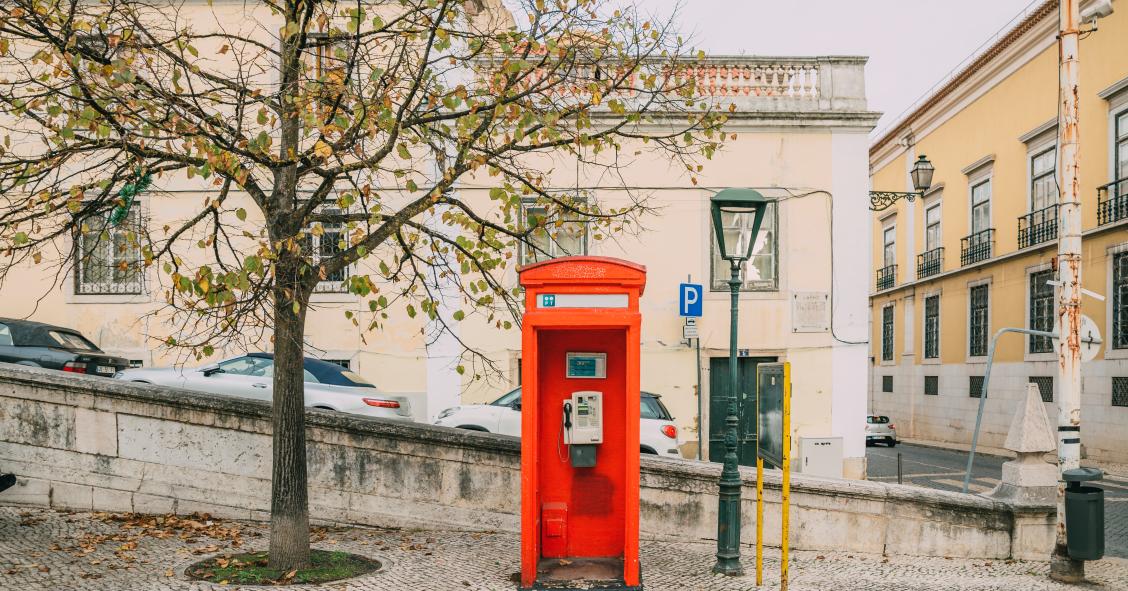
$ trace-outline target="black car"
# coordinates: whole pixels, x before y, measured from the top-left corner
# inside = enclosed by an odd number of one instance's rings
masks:
[[[117,372],[126,368],[130,365],[126,359],[106,354],[80,333],[72,329],[24,320],[0,318],[0,362],[52,369],[68,372],[111,377]]]

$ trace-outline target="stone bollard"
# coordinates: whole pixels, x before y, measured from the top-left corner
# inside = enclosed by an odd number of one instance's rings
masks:
[[[1012,421],[1004,447],[1016,453],[1017,458],[1003,464],[1000,484],[985,496],[1019,505],[1054,505],[1056,501],[1056,490],[1058,482],[1058,471],[1056,466],[1043,460],[1045,453],[1056,450],[1056,439],[1037,385],[1029,383],[1026,395]]]

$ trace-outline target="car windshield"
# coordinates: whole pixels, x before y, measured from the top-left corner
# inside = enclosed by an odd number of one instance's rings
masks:
[[[81,351],[98,351],[98,348],[81,336],[77,334],[57,331],[49,331],[49,336],[60,346],[65,349]]]
[[[643,394],[641,398],[640,418],[644,419],[665,420],[673,420],[669,412],[660,401],[658,398],[651,395]]]
[[[340,372],[340,375],[357,386],[370,387],[375,388],[375,385],[360,375],[348,370]]]
[[[519,388],[507,393],[489,404],[496,406],[511,406],[515,401],[519,401],[521,397],[521,389]]]
[[[867,423],[872,424],[885,424],[889,423],[889,418],[886,416],[868,416],[867,419]]]

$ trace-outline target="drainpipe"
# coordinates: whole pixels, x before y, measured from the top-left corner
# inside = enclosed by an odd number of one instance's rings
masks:
[[[1059,5],[1060,19],[1060,71],[1058,131],[1059,135],[1058,170],[1060,197],[1060,211],[1058,253],[1057,260],[1060,284],[1057,313],[1060,330],[1059,363],[1060,394],[1058,424],[1058,463],[1060,471],[1078,468],[1080,464],[1081,384],[1080,366],[1081,278],[1081,222],[1079,192],[1080,175],[1079,144],[1079,52],[1080,0],[1061,0]],[[1065,514],[1065,483],[1059,478],[1057,493],[1057,516],[1055,545],[1051,559],[1050,578],[1065,582],[1081,582],[1084,578],[1084,562],[1070,558],[1067,549]]]

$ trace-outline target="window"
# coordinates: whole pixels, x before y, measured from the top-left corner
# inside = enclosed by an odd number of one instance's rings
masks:
[[[924,324],[924,357],[927,359],[935,359],[939,357],[939,303],[940,297],[937,295],[925,297]]]
[[[221,372],[227,374],[260,377],[272,375],[273,363],[271,359],[259,357],[251,357],[247,356],[222,362],[217,366]]]
[[[640,418],[644,419],[661,420],[672,420],[672,416],[659,399],[653,396],[644,395],[641,396],[641,407]]]
[[[1113,255],[1112,267],[1112,349],[1128,349],[1128,252],[1122,252]]]
[[[6,325],[0,323],[0,346],[14,346],[14,342],[12,338],[10,328]]]
[[[937,396],[938,394],[938,376],[924,376],[924,395]]]
[[[509,392],[489,404],[495,406],[511,407],[516,402],[520,402],[522,391],[520,387]]]
[[[969,355],[975,357],[987,356],[989,326],[988,325],[989,286],[984,284],[971,287],[970,292],[969,321]]]
[[[521,259],[524,264],[569,255],[582,255],[587,253],[587,224],[579,214],[567,210],[563,206],[534,202],[527,202],[522,204],[522,213],[524,228],[533,230],[527,239],[528,243],[521,245]]]
[[[92,343],[80,335],[73,333],[57,331],[48,331],[49,336],[56,345],[62,348],[74,351],[98,351],[98,348]]]
[[[1029,383],[1037,385],[1043,402],[1053,402],[1053,376],[1031,376],[1029,379]]]
[[[318,116],[327,117],[347,88],[346,83],[350,68],[352,46],[347,38],[333,39],[328,33],[310,33],[309,38],[309,76],[313,94],[324,106],[323,112]],[[356,72],[352,72],[352,80],[357,80]]]
[[[984,380],[984,376],[969,376],[969,397],[974,398],[981,398],[983,393]]]
[[[882,361],[890,361],[893,359],[893,354],[894,306],[885,306],[882,312],[883,316],[882,321]]]
[[[347,370],[351,368],[351,361],[348,359],[323,359],[323,361],[336,365],[343,368]]]
[[[1044,209],[1058,202],[1058,191],[1055,177],[1056,157],[1056,148],[1051,148],[1031,157],[1030,165],[1031,201],[1030,211],[1036,211]]]
[[[941,246],[941,215],[940,204],[938,203],[926,209],[925,216],[925,251],[931,251]]]
[[[889,226],[884,229],[883,236],[883,266],[888,267],[894,265],[896,261],[895,236],[895,226]]]
[[[1117,115],[1115,122],[1115,147],[1114,145],[1115,156],[1116,180],[1124,179],[1128,179],[1128,110]],[[1118,195],[1128,195],[1128,183],[1120,183],[1118,186]]]
[[[343,221],[329,222],[325,221],[312,223],[305,231],[305,241],[303,248],[309,254],[311,265],[316,271],[322,263],[329,261],[343,250],[344,242],[347,238],[347,227]],[[327,273],[319,282],[315,289],[319,292],[347,292],[347,281],[350,267],[346,266],[331,273]],[[336,208],[320,208],[318,214],[327,215],[343,215],[343,211]]]
[[[886,376],[882,376],[882,391],[888,393],[893,393],[893,376],[889,375],[884,375]]]
[[[867,424],[887,424],[891,421],[888,416],[882,416],[869,415],[867,418]]]
[[[143,294],[143,275],[140,239],[139,234],[142,228],[139,204],[134,203],[124,220],[116,226],[110,223],[108,214],[88,219],[76,236],[76,258],[75,293],[81,295],[114,294]]]
[[[1111,405],[1114,406],[1128,407],[1128,377],[1112,377],[1112,394]]]
[[[991,181],[987,180],[972,187],[971,208],[971,233],[974,234],[984,231],[990,228],[990,215]]]
[[[774,291],[778,289],[778,267],[777,260],[778,238],[777,234],[778,212],[775,202],[769,202],[753,249],[751,259],[742,265],[742,291]],[[733,252],[740,252],[744,251],[750,238],[751,228],[744,226],[736,226],[738,217],[722,213],[722,220],[725,230],[726,245],[736,244],[736,248],[730,247]],[[715,238],[711,236],[712,264],[712,289],[728,291],[729,263],[720,257]],[[754,216],[740,216],[744,221]]]
[[[1047,283],[1053,279],[1053,270],[1046,270],[1030,274],[1029,297],[1029,329],[1050,332],[1053,328],[1054,318],[1054,286]],[[1029,353],[1049,353],[1053,351],[1051,338],[1031,335],[1029,339]]]

